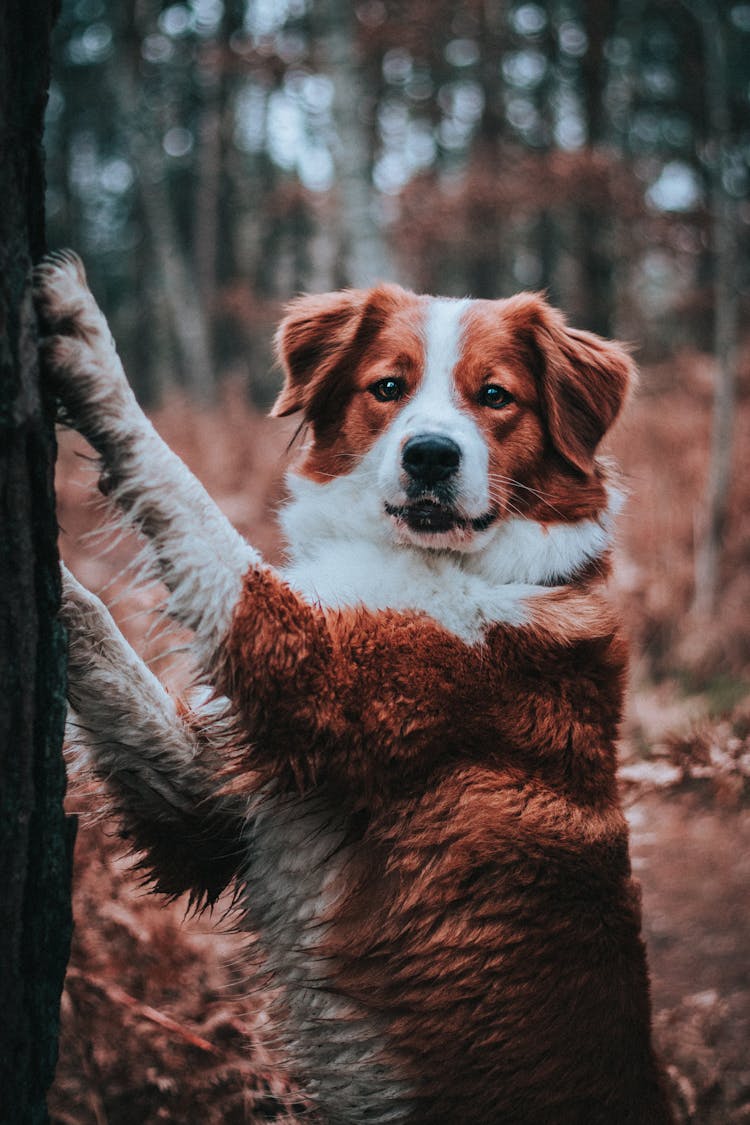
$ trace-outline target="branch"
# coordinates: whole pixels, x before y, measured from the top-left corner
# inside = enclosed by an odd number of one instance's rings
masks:
[[[80,970],[70,967],[67,974],[68,979],[79,980],[102,994],[114,1004],[127,1008],[149,1021],[177,1035],[193,1046],[207,1053],[217,1056],[221,1055],[221,1051],[207,1040],[196,1034],[172,1018],[149,1005],[137,1000],[118,986],[104,981]]]

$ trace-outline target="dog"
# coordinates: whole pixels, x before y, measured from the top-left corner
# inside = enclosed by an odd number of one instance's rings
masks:
[[[69,633],[69,699],[89,737],[91,761],[158,890],[211,903],[231,883],[278,988],[274,1017],[295,1071],[326,1122],[508,1125],[661,1125],[672,1120],[651,1037],[647,964],[640,932],[639,888],[630,875],[627,831],[616,784],[616,746],[626,680],[626,647],[604,590],[620,493],[597,449],[624,404],[636,372],[625,348],[569,325],[536,293],[489,301],[420,297],[394,285],[298,298],[289,306],[275,341],[285,381],[272,414],[300,416],[305,435],[281,518],[290,551],[283,571],[273,570],[239,535],[140,412],[77,256],[65,251],[44,260],[35,275],[44,367],[70,421],[100,454],[108,493],[124,521],[147,537],[172,619],[193,631],[195,659],[207,689],[192,702],[174,701],[126,643],[102,603],[65,572],[62,614]]]

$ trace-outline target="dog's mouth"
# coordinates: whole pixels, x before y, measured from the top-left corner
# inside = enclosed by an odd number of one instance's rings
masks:
[[[416,501],[400,506],[385,503],[385,509],[388,515],[404,524],[413,532],[436,535],[456,531],[469,531],[480,532],[486,530],[495,520],[498,514],[497,510],[493,509],[478,517],[472,518],[465,517],[453,507],[428,498],[422,498]]]

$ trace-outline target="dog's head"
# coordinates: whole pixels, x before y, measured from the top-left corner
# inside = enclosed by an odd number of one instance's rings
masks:
[[[390,284],[367,291],[353,290],[295,300],[275,338],[286,381],[272,412],[279,417],[301,411],[310,436],[297,472],[322,486],[347,478],[392,538],[425,549],[477,551],[511,515],[546,524],[595,518],[606,506],[606,490],[595,457],[597,447],[619,413],[635,375],[632,361],[623,347],[586,332],[569,329],[563,317],[536,294],[522,294],[506,300],[456,300],[418,296]]]

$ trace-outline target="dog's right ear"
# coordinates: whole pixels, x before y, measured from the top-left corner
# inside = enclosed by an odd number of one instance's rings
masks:
[[[308,295],[297,298],[290,303],[275,336],[275,352],[284,372],[284,385],[270,413],[275,417],[283,417],[308,408],[316,389],[342,355],[352,346],[369,295],[367,291],[351,289],[320,295]]]
[[[553,446],[568,464],[581,474],[588,475],[594,471],[597,447],[618,416],[637,378],[634,362],[625,346],[592,333],[569,327],[562,313],[550,307],[540,294],[522,293],[501,303],[508,321],[529,343],[534,359],[533,367],[538,381],[542,406]]]

